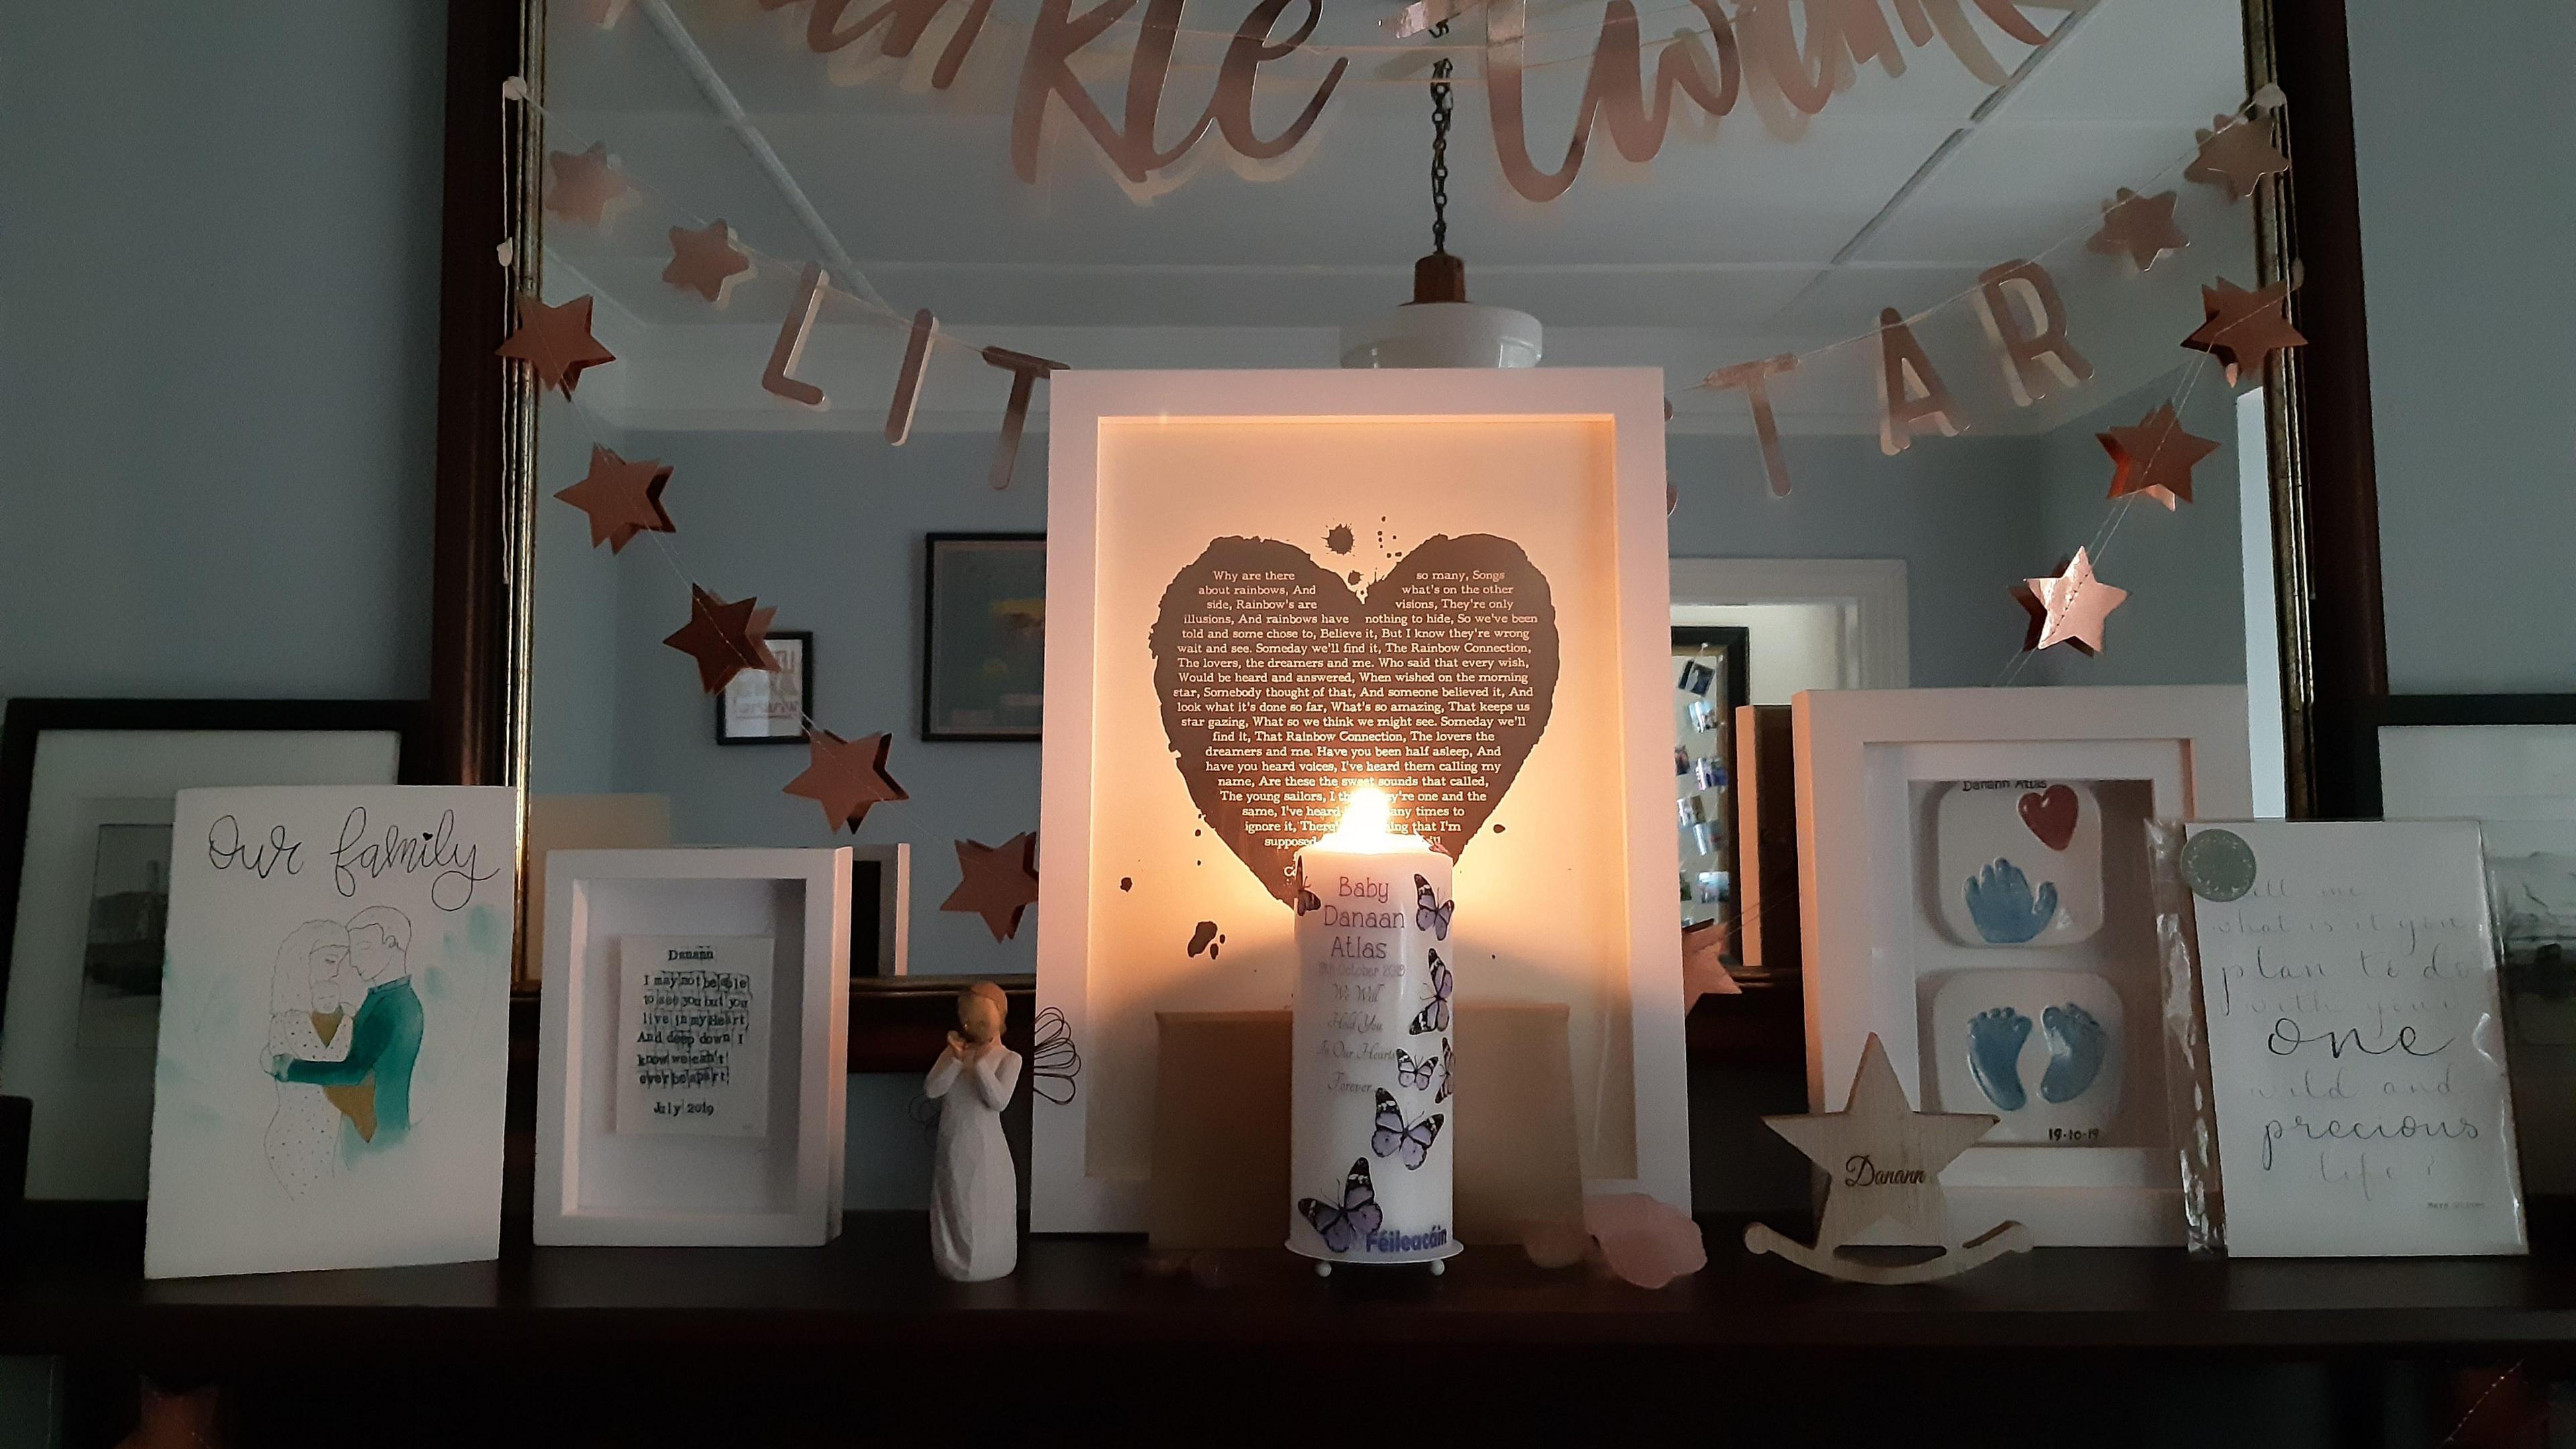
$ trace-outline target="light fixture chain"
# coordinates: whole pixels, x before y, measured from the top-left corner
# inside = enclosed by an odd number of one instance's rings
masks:
[[[1433,253],[1445,255],[1448,166],[1447,148],[1453,113],[1452,82],[1455,61],[1444,54],[1433,63],[1431,88],[1433,135],[1430,177],[1434,216],[1432,229]],[[1435,39],[1446,37],[1450,24],[1445,20],[1431,27],[1429,35]]]

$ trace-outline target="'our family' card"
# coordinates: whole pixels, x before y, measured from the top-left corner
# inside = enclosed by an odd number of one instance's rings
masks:
[[[2477,824],[2469,822],[2269,822],[2190,825],[2181,857],[2182,879],[2193,895],[2217,1125],[2227,1251],[2238,1256],[2372,1256],[2520,1253],[2526,1249],[2498,991]]]
[[[152,1141],[145,1272],[153,1278],[478,1260],[497,1257],[516,838],[513,792],[499,788],[316,787],[182,791],[177,799]]]

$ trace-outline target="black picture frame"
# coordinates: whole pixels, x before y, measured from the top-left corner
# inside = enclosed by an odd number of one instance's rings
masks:
[[[942,720],[936,681],[943,656],[940,615],[937,605],[940,588],[940,564],[943,552],[979,546],[1039,547],[1043,571],[1044,532],[939,532],[924,535],[922,606],[922,641],[919,678],[919,738],[925,741],[1038,741],[1042,736],[1042,725],[1002,728],[962,726]]]
[[[802,727],[795,734],[734,736],[728,734],[727,697],[734,683],[752,672],[745,670],[712,696],[714,741],[721,746],[757,746],[802,744],[808,740],[808,734]],[[815,672],[814,634],[808,630],[770,630],[765,635],[767,642],[794,641],[799,645],[799,696],[804,716],[811,719]]]
[[[2383,727],[2503,726],[2576,726],[2576,694],[2434,694],[2385,696],[2347,703],[2338,713],[2343,729],[2327,743],[2334,753],[2324,763],[2347,788],[2334,802],[2336,815],[2359,819],[2379,819],[2385,811],[2379,735]]]
[[[404,700],[323,700],[12,698],[0,718],[0,1031],[5,1024],[39,742],[45,733],[69,731],[200,732],[391,732],[398,737],[398,784],[434,784],[433,719],[429,702]]]

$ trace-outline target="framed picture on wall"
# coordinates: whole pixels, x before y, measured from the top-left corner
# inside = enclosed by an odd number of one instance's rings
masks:
[[[1727,933],[1722,954],[1735,959],[1738,922],[1738,863],[1731,770],[1734,753],[1731,738],[1737,708],[1749,702],[1749,630],[1730,626],[1675,626],[1671,629],[1676,743],[1674,765],[1681,868],[1679,891],[1682,928],[1713,926]]]
[[[145,1196],[167,911],[174,852],[211,842],[173,842],[175,796],[183,789],[223,786],[410,783],[425,769],[426,707],[408,701],[113,700],[12,699],[0,724],[0,1092],[36,1100],[28,1173],[29,1196],[56,1199],[139,1199]]]
[[[2576,1193],[2576,1188],[2576,1026],[2576,695],[2401,695],[2364,703],[2353,711],[2350,739],[2358,813],[2396,819],[2467,819],[2480,823],[2502,973],[2504,1008],[2524,1182],[2532,1192]]]
[[[779,664],[778,670],[745,669],[734,675],[715,698],[716,742],[723,745],[793,744],[807,739],[806,719],[812,697],[814,659],[813,636],[809,630],[769,631],[765,643]]]
[[[941,533],[926,536],[920,733],[924,740],[1035,740],[1040,738],[1044,668],[1046,539],[1042,533]]]

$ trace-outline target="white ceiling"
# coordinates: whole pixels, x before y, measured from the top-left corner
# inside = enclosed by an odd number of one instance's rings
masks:
[[[930,307],[955,334],[1090,366],[1331,365],[1337,326],[1405,299],[1413,258],[1428,249],[1428,115],[1418,42],[1392,48],[1376,24],[1394,0],[1334,0],[1315,41],[1364,46],[1291,175],[1247,180],[1210,136],[1166,195],[1133,200],[1058,105],[1035,186],[1011,172],[1008,131],[1030,0],[999,0],[957,88],[941,93],[881,59],[870,77],[804,46],[805,4],[763,13],[754,0],[670,0],[676,38],[638,3],[605,29],[556,4],[545,75],[551,148],[603,142],[648,195],[605,229],[548,221],[549,294],[599,293],[602,334],[632,364],[597,400],[624,423],[651,426],[865,426],[902,341],[855,304],[827,306],[806,371],[854,405],[817,417],[759,393],[756,380],[803,261],[839,247],[897,310]],[[1940,47],[1909,51],[1902,76],[1869,66],[1793,139],[1774,132],[1749,103],[1711,128],[1687,106],[1655,162],[1630,166],[1600,134],[1572,191],[1544,206],[1514,195],[1496,164],[1477,58],[1461,55],[1449,244],[1468,260],[1474,298],[1529,309],[1549,325],[1549,361],[1664,364],[1683,425],[1740,426],[1741,400],[1681,391],[1711,367],[1867,333],[1883,305],[1913,312],[1960,293],[1996,261],[2044,254],[2101,376],[2088,400],[2164,371],[2197,314],[2196,281],[2215,269],[2251,281],[2248,213],[2178,175],[2197,128],[2242,101],[2240,0],[2100,0],[2074,12],[2035,3],[2024,13],[2059,35],[2039,54],[1973,19],[2014,82],[1998,93]],[[1530,148],[1544,167],[1562,155],[1602,0],[1544,0],[1532,6]],[[2118,185],[2182,191],[2193,251],[2143,277],[2081,245]],[[667,227],[720,216],[767,258],[722,311],[662,282]],[[1801,431],[1871,427],[1869,349],[1845,346],[1780,391],[1784,423]],[[1205,103],[1215,56],[1246,4],[1200,0],[1190,11],[1162,117],[1167,141]],[[737,99],[829,233],[802,226],[681,60],[692,44]],[[965,367],[927,396],[925,424],[989,427],[1004,379]],[[1963,307],[1923,328],[1953,381],[1991,371]],[[1323,56],[1264,69],[1261,120],[1273,129],[1312,90]],[[1092,90],[1118,116],[1132,18],[1099,44]],[[1642,0],[1644,33],[1664,36],[1698,17],[1679,0]]]

